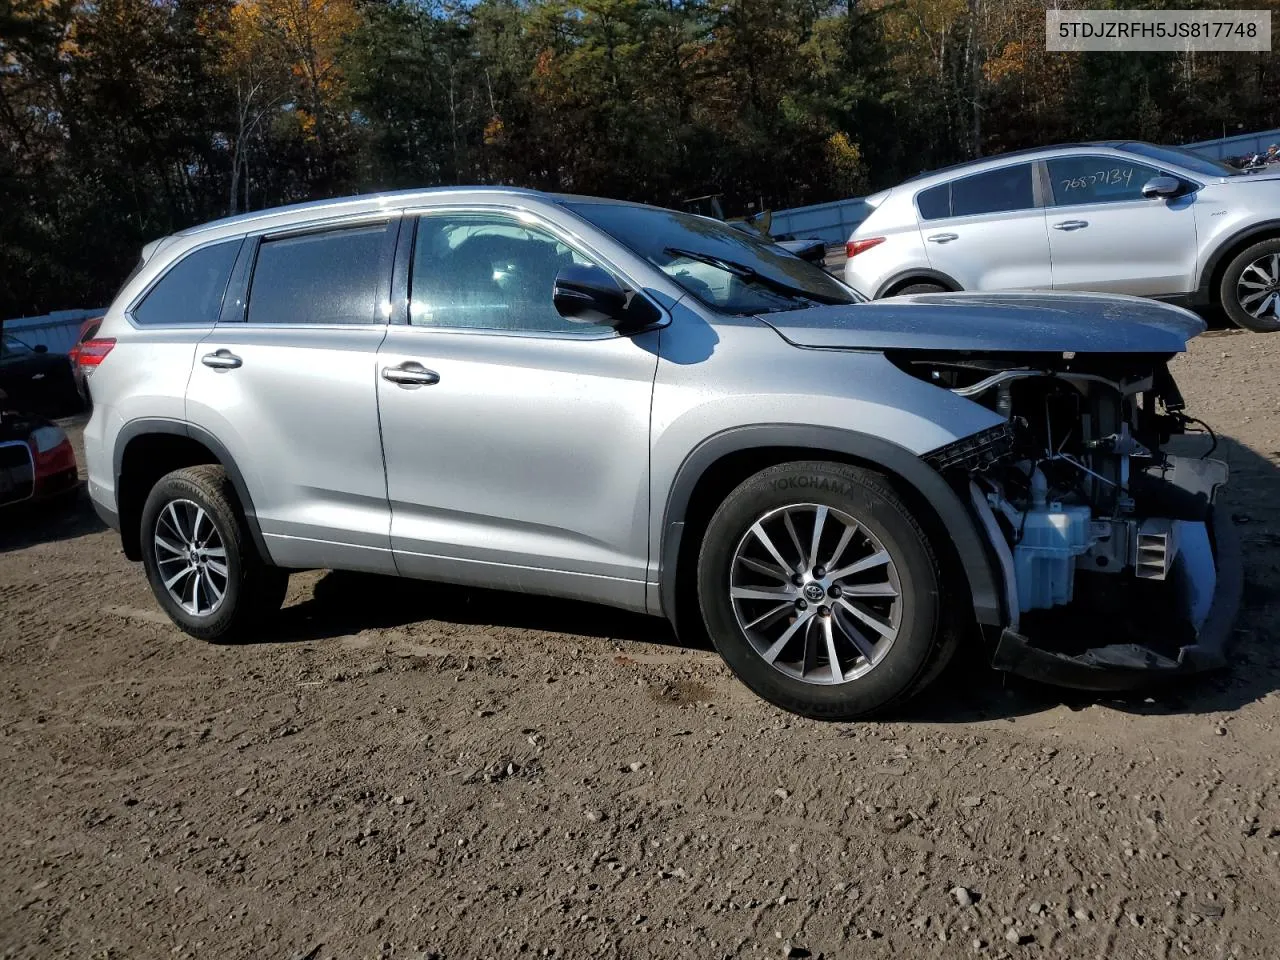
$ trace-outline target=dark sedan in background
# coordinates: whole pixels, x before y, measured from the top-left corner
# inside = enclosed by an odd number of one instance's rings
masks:
[[[50,417],[62,417],[78,412],[83,406],[70,358],[66,354],[50,353],[43,344],[31,345],[14,335],[0,331],[0,389],[7,394],[10,409]]]
[[[0,389],[0,532],[4,529],[23,505],[66,502],[77,493],[80,487],[76,457],[69,437],[59,425],[45,418],[26,413],[13,411],[4,391]]]

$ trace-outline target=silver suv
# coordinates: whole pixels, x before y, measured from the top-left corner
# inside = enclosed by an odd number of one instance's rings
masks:
[[[873,210],[847,242],[846,282],[874,298],[928,292],[966,290],[1081,290],[1133,294],[1194,306],[1218,305],[1236,325],[1259,332],[1280,331],[1280,168],[1250,173],[1182,149],[1139,142],[1096,142],[1011,153],[923,175],[866,200]]]
[[[159,604],[185,632],[210,641],[268,635],[291,569],[341,568],[586,600],[669,618],[684,636],[704,631],[748,686],[781,707],[818,717],[849,718],[886,706],[929,683],[957,649],[1003,668],[1079,686],[1114,686],[1218,664],[1240,589],[1236,553],[1212,502],[1227,473],[1221,462],[1167,455],[1161,445],[1188,421],[1165,362],[1204,328],[1190,312],[1144,300],[1109,296],[954,295],[872,304],[816,267],[716,220],[640,205],[518,191],[475,188],[386,194],[276,209],[204,225],[151,244],[89,343],[94,411],[84,434],[91,496],[101,517],[120,530],[125,555],[142,563]]]

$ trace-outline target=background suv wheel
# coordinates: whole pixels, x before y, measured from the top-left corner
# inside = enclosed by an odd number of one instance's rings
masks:
[[[1280,332],[1280,238],[1272,238],[1253,245],[1244,250],[1229,263],[1223,275],[1219,291],[1220,301],[1229,318],[1238,326],[1257,332]]]
[[[758,694],[784,709],[823,719],[849,719],[882,709],[910,692],[922,677],[936,675],[939,659],[950,652],[941,625],[939,565],[925,531],[885,477],[866,470],[828,462],[797,462],[770,468],[751,477],[729,495],[711,519],[699,556],[698,584],[701,609],[713,643],[735,673]]]
[[[154,594],[171,619],[188,634],[209,641],[228,641],[242,638],[264,615],[280,608],[287,586],[287,572],[267,565],[254,548],[229,479],[221,465],[202,465],[174,471],[161,478],[151,490],[141,513],[141,557]]]
[[[911,283],[895,291],[889,296],[902,296],[918,294],[925,294],[947,292],[947,288],[937,283],[922,281]]]

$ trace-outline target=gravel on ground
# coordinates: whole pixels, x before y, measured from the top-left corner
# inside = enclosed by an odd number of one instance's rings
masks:
[[[1244,545],[1247,585],[1231,670],[1150,694],[1098,698],[1012,681],[985,668],[976,649],[913,706],[889,721],[825,725],[783,714],[750,695],[708,649],[680,646],[662,622],[587,605],[320,571],[295,576],[272,643],[210,647],[179,634],[155,605],[143,576],[82,500],[69,510],[0,519],[0,948],[2,957],[557,958],[875,957],[1272,958],[1280,941],[1280,656],[1276,653],[1280,548],[1280,338],[1214,330],[1173,364],[1191,412],[1215,427],[1234,475],[1226,496]]]

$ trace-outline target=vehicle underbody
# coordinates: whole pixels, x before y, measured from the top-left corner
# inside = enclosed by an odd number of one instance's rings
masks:
[[[1002,425],[936,451],[928,458],[969,502],[986,529],[1006,586],[1007,625],[997,640],[993,666],[1033,678],[1085,689],[1124,689],[1151,679],[1223,665],[1223,645],[1238,607],[1242,577],[1230,520],[1221,520],[1214,500],[1228,473],[1224,462],[1209,458],[1218,442],[1208,427],[1188,415],[1163,355],[925,351],[896,351],[888,356],[901,370],[993,409],[1006,419]],[[1166,448],[1194,422],[1205,430],[1195,455],[1174,455]]]

